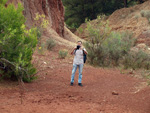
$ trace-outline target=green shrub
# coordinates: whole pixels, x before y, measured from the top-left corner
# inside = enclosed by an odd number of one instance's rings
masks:
[[[102,45],[102,47],[106,54],[104,55],[109,59],[109,63],[111,63],[116,66],[120,65],[119,64],[120,60],[122,60],[123,56],[127,54],[129,52],[131,47],[133,46],[135,41],[134,40],[133,38],[132,40],[132,34],[131,34],[127,32],[122,33],[112,32],[110,36],[106,39]]]
[[[27,82],[31,80],[32,77],[31,76],[36,73],[36,70],[31,63],[33,53],[37,44],[37,30],[38,29],[34,28],[27,30],[25,24],[24,26],[25,20],[25,19],[22,13],[22,12],[24,9],[22,5],[20,4],[18,4],[18,8],[14,8],[16,7],[12,4],[9,4],[6,8],[5,5],[6,0],[1,0],[0,5],[0,65],[1,69],[0,74],[6,77],[13,78],[23,79],[27,81]]]
[[[64,49],[62,50],[60,50],[59,53],[59,58],[65,59],[68,53],[68,51]]]
[[[44,14],[42,14],[36,13],[36,16],[35,16],[33,25],[37,27],[37,33],[38,45],[39,47],[42,43],[42,37],[43,33],[46,29],[49,24],[49,22],[46,18]]]
[[[146,17],[149,23],[150,23],[150,10],[142,10],[141,12],[141,16],[144,17]]]
[[[42,55],[44,54],[46,48],[45,47],[45,43],[40,43],[42,44],[38,45],[37,50],[38,48],[38,53]]]
[[[7,2],[7,0],[1,0],[0,3],[1,5],[5,5]]]
[[[37,28],[37,35],[38,43],[40,43],[42,34],[42,32],[41,28]]]
[[[137,22],[138,22],[139,18],[141,15],[135,15],[134,17]]]
[[[82,29],[84,28],[79,28],[78,30],[79,34],[82,34],[84,30]]]
[[[92,26],[88,21],[87,24],[87,29],[89,33],[89,38],[87,42],[86,41],[85,46],[88,52],[88,55],[89,63],[94,65],[103,66],[118,66],[120,61],[121,59],[122,61],[123,56],[128,53],[128,52],[133,45],[134,44],[134,40],[132,39],[132,35],[129,33],[128,32],[124,33],[111,32],[109,27],[108,26],[108,22],[104,23],[102,21],[98,21],[100,22],[100,24],[96,26]],[[101,18],[98,19],[101,20]]]
[[[50,51],[56,46],[56,42],[54,40],[50,39],[48,39],[46,43],[48,51],[49,50]]]
[[[124,56],[123,63],[125,69],[129,68],[136,69],[142,68],[145,69],[149,70],[150,68],[150,55],[149,55],[146,53],[142,51],[137,51],[139,52],[130,52]]]
[[[94,26],[90,23],[91,22],[86,20],[87,26],[86,30],[87,30],[89,36],[87,42],[84,44],[88,52],[88,59],[89,63],[93,65],[97,65],[101,66],[104,65],[104,60],[105,56],[103,52],[106,52],[102,50],[102,44],[106,38],[110,35],[110,30],[108,26],[108,23],[104,23],[100,22],[102,21],[102,19],[99,15],[98,20],[99,24],[98,24],[95,26]],[[105,26],[107,27],[104,27]]]

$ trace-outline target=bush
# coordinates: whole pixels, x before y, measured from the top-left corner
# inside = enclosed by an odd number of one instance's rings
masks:
[[[123,64],[125,69],[129,68],[136,69],[142,68],[145,69],[149,70],[150,68],[150,55],[142,51],[137,51],[139,52],[130,52],[126,55],[124,57]]]
[[[42,33],[42,32],[41,28],[37,28],[37,38],[40,44]]]
[[[102,49],[102,44],[106,38],[110,35],[110,30],[108,26],[108,23],[104,23],[100,22],[102,21],[102,18],[99,16],[97,20],[98,20],[99,24],[95,26],[94,26],[90,23],[91,22],[86,20],[87,26],[86,31],[87,29],[88,35],[89,35],[88,40],[85,44],[85,46],[88,52],[88,59],[89,63],[93,65],[97,65],[101,66],[104,65],[104,60],[105,56],[103,52],[105,52]],[[104,27],[105,26],[107,27]]]
[[[38,49],[38,53],[43,55],[45,51],[45,43],[41,43],[41,44],[37,46],[40,46],[36,49]]]
[[[150,10],[142,10],[141,12],[141,16],[144,17],[146,17],[149,23],[150,23]]]
[[[34,26],[38,27],[37,28],[37,33],[38,43],[38,47],[41,47],[42,41],[42,36],[45,29],[46,31],[47,26],[49,25],[49,21],[46,19],[45,15],[37,13],[36,12],[36,17],[34,19],[34,24],[33,22]]]
[[[65,59],[68,53],[68,51],[64,49],[65,50],[60,50],[59,53],[59,58]]]
[[[87,24],[87,29],[89,33],[89,38],[87,42],[86,41],[85,46],[88,52],[88,55],[89,63],[94,65],[103,66],[118,66],[120,61],[123,57],[126,53],[127,54],[130,49],[134,44],[134,40],[132,39],[132,35],[128,33],[129,32],[123,33],[111,32],[109,27],[108,26],[108,22],[104,23],[102,22],[100,17],[98,18],[100,23],[96,26],[92,26],[88,21]]]
[[[56,42],[54,40],[50,39],[48,39],[46,43],[48,51],[49,50],[50,51],[56,46]]]
[[[78,34],[82,34],[83,32],[83,28],[79,28],[77,31],[80,33]]]
[[[114,66],[118,66],[120,61],[121,59],[122,61],[123,56],[127,54],[130,50],[130,49],[134,44],[135,40],[134,42],[134,39],[132,39],[132,34],[131,34],[127,32],[122,33],[112,32],[110,36],[106,39],[102,45],[102,49],[104,50],[106,54],[104,55],[109,59],[109,63],[113,64]]]
[[[27,30],[25,24],[24,26],[25,20],[25,19],[22,13],[23,9],[24,10],[22,5],[20,4],[18,4],[18,8],[15,8],[15,6],[11,4],[9,4],[6,8],[5,6],[6,0],[2,0],[0,3],[0,65],[1,69],[0,74],[4,76],[2,77],[7,77],[17,79],[15,78],[26,80],[28,83],[33,77],[32,75],[36,73],[36,70],[31,63],[33,52],[34,51],[37,44],[37,30],[38,29],[34,28]]]

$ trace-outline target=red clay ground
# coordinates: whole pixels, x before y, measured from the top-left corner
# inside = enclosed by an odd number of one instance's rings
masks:
[[[31,83],[26,83],[25,86],[26,90],[24,94],[23,100],[23,104],[21,106],[19,89],[17,83],[7,82],[0,82],[0,113],[150,113],[150,89],[148,86],[144,87],[138,89],[139,85],[145,81],[143,80],[132,77],[127,74],[120,74],[120,71],[117,69],[108,69],[96,68],[86,65],[83,72],[83,87],[78,87],[77,82],[78,76],[76,72],[75,82],[75,86],[69,86],[71,74],[72,66],[71,62],[73,58],[68,58],[64,60],[59,60],[61,59],[56,58],[57,53],[50,52],[43,56],[39,56],[41,62],[45,61],[50,63],[45,65],[50,65],[50,67],[45,67],[45,71],[38,73],[39,79]],[[112,92],[116,92],[120,95],[112,95]],[[35,53],[34,57],[38,56]],[[44,65],[41,66],[43,70]]]

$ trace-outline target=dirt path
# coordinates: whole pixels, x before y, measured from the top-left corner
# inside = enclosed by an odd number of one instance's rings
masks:
[[[47,70],[40,74],[38,80],[32,83],[24,84],[27,90],[24,95],[23,100],[23,105],[20,104],[20,95],[18,89],[17,83],[11,83],[13,87],[7,86],[11,84],[3,83],[0,84],[0,113],[150,113],[150,89],[148,86],[140,88],[140,86],[144,81],[130,76],[126,74],[120,74],[120,71],[116,69],[108,69],[96,68],[89,66],[84,66],[83,77],[83,87],[78,87],[77,82],[78,76],[76,72],[75,81],[75,86],[69,86],[72,66],[72,64],[66,60],[53,59],[51,62],[51,66]],[[116,92],[120,95],[113,95],[112,92]]]

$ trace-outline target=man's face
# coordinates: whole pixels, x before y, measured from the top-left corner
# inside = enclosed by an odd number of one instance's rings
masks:
[[[78,42],[77,45],[82,46],[82,43],[80,42]]]

